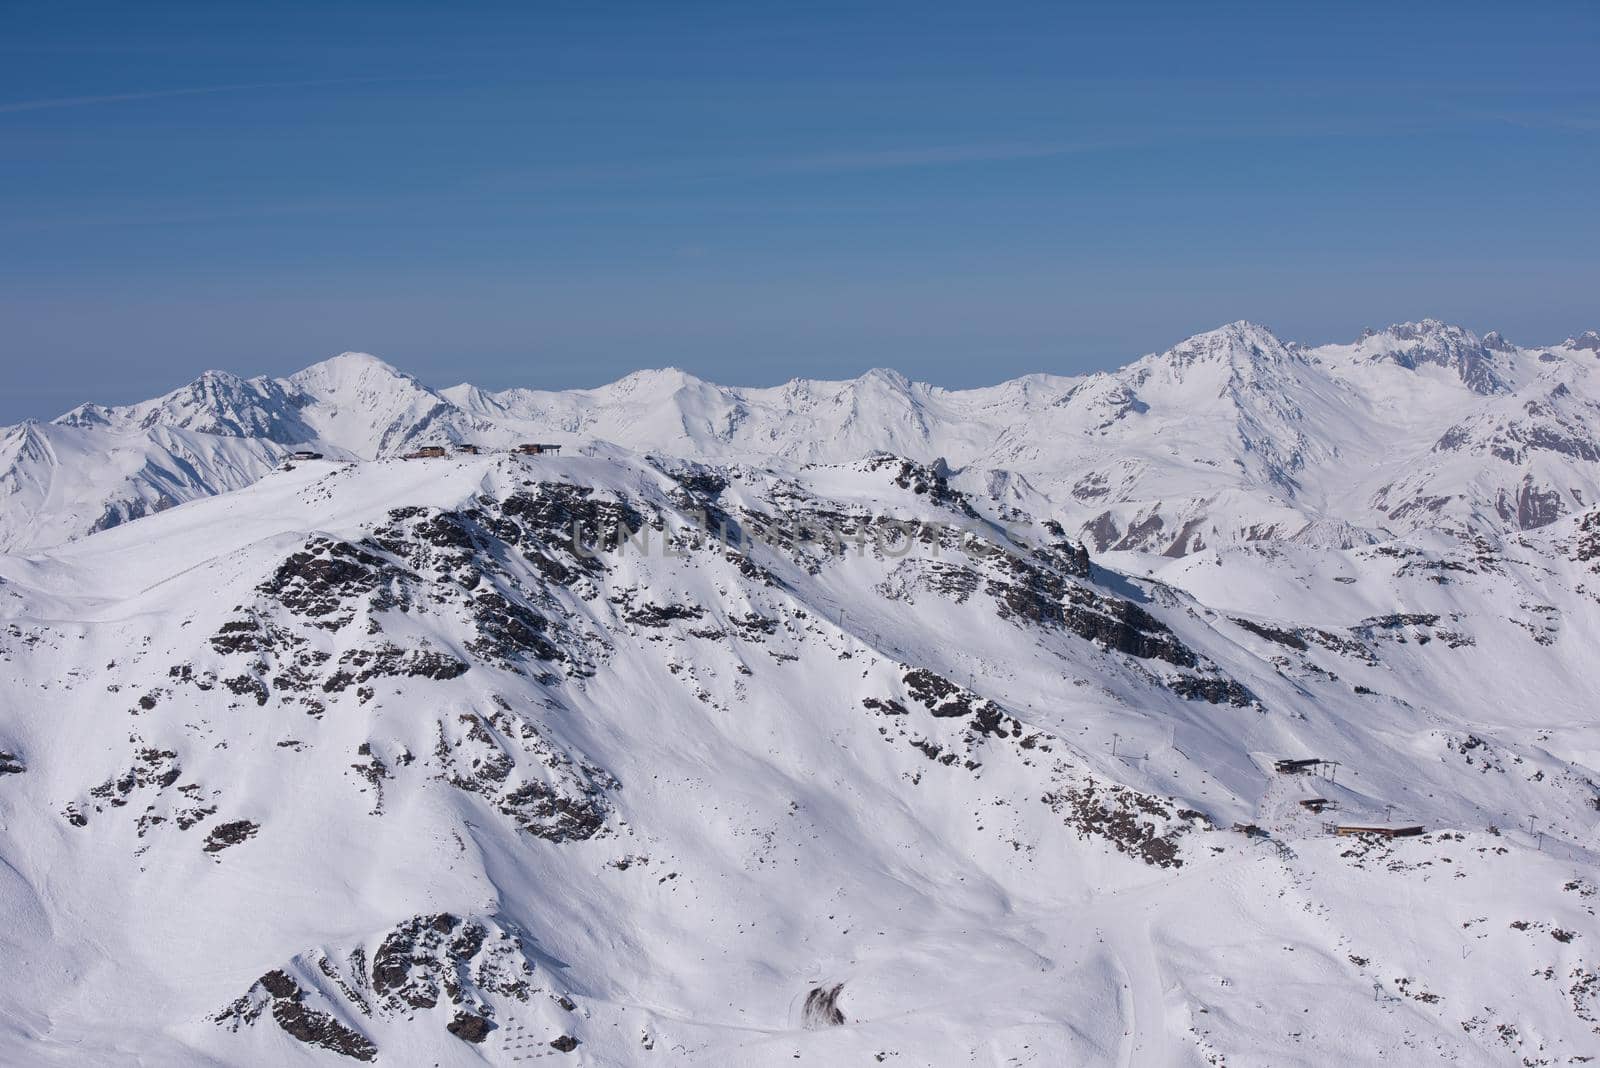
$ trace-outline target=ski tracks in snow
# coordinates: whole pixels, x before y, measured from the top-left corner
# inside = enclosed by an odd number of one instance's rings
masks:
[[[1140,917],[1147,915],[1144,894],[1115,894],[1109,904],[1108,912],[1097,925],[1108,954],[1123,977],[1124,989],[1119,1000],[1122,1006],[1124,1034],[1116,1063],[1123,1068],[1176,1068],[1187,1063],[1178,1045],[1173,1042],[1173,1020],[1168,1006],[1167,987],[1156,951],[1151,924]]]

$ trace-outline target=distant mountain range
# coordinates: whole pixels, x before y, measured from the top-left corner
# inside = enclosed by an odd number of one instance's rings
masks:
[[[427,443],[477,442],[502,448],[526,439],[614,443],[633,450],[719,461],[844,462],[882,451],[923,461],[946,460],[961,487],[1049,514],[1096,549],[1133,549],[1176,555],[1247,540],[1295,539],[1353,545],[1425,527],[1472,531],[1526,530],[1587,507],[1599,490],[1600,335],[1592,332],[1544,347],[1524,347],[1427,319],[1366,333],[1353,344],[1305,348],[1244,321],[1204,333],[1112,372],[1076,377],[1033,375],[978,390],[944,390],[880,369],[843,383],[800,380],[762,390],[713,385],[678,370],[640,371],[596,390],[487,392],[467,384],[436,391],[369,355],[346,353],[279,380],[211,372],[164,396],[122,408],[85,404],[48,423],[31,422],[0,430],[0,550],[42,549],[179,503],[250,485],[298,447],[356,460],[393,456]]]

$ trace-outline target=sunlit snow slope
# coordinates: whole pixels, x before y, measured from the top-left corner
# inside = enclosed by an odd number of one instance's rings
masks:
[[[785,1064],[1090,1065],[1565,1064],[1600,1055],[1594,646],[1600,631],[1600,517],[1570,493],[1537,529],[1443,505],[1405,538],[1378,532],[1323,480],[1386,415],[1353,379],[1413,375],[1494,406],[1544,372],[1519,349],[1491,379],[1441,363],[1294,351],[1242,327],[1203,337],[1108,380],[1020,382],[959,399],[899,381],[788,388],[818,411],[874,391],[908,400],[904,420],[872,416],[910,454],[807,458],[811,433],[871,434],[835,413],[756,445],[688,420],[673,459],[661,441],[606,444],[576,401],[453,394],[428,425],[507,443],[532,432],[570,442],[564,455],[390,459],[422,395],[297,412],[331,457],[260,473],[252,483],[43,551],[0,558],[0,1064]],[[1032,406],[1105,412],[1107,456],[1130,420],[1165,419],[1142,443],[1128,493],[1182,483],[1182,464],[1217,460],[1217,498],[1293,512],[1303,494],[1330,508],[1314,536],[1204,539],[1172,557],[1158,541],[1088,546],[1059,490],[1078,476],[1044,456],[978,477],[946,470],[980,463],[950,443],[1021,457],[1050,431],[1020,418],[996,435],[961,429],[916,448],[928,411],[961,405],[966,427]],[[664,440],[672,412],[649,377],[608,388],[616,420]],[[165,423],[156,409],[88,413],[39,433],[216,433]],[[1473,428],[1433,469],[1431,488],[1530,419],[1525,407]],[[1186,388],[1240,414],[1251,448],[1169,410]],[[714,420],[727,392],[679,379],[680,408]],[[1425,828],[1415,837],[1333,836],[1336,825]],[[356,365],[339,361],[300,380],[309,397]],[[1595,354],[1572,345],[1557,354],[1578,382]],[[1335,761],[1302,775],[1274,771],[1284,757]],[[1351,477],[1389,478],[1375,455]],[[1350,426],[1335,453],[1318,432]],[[1292,399],[1266,383],[1305,382]]]

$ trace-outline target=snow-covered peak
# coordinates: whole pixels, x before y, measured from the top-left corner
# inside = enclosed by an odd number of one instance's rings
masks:
[[[608,386],[600,388],[620,394],[669,394],[681,389],[708,385],[703,380],[679,368],[670,367],[643,369],[632,372]]]
[[[1409,370],[1429,365],[1449,369],[1470,390],[1483,395],[1506,392],[1512,388],[1514,370],[1510,356],[1515,350],[1498,334],[1492,334],[1493,344],[1463,327],[1431,318],[1419,321],[1394,324],[1382,330],[1366,330],[1353,345],[1353,356],[1364,362],[1388,362]]]
[[[1565,347],[1577,350],[1584,350],[1595,353],[1600,355],[1600,332],[1589,330],[1579,335],[1566,339]]]
[[[299,404],[293,392],[283,382],[265,378],[247,379],[228,371],[207,370],[189,384],[153,400],[125,406],[81,405],[54,420],[58,425],[81,428],[106,428],[125,431],[168,427],[224,436],[259,438],[284,445],[311,440],[315,434],[298,419]]]
[[[858,377],[855,381],[858,386],[885,388],[902,392],[910,391],[914,384],[903,374],[895,369],[883,367],[874,367]]]
[[[456,407],[406,373],[368,353],[347,352],[314,364],[286,378],[244,378],[227,371],[209,370],[187,385],[156,399],[127,406],[82,405],[55,420],[60,426],[128,433],[167,427],[205,434],[260,439],[286,446],[304,444],[372,457],[402,448],[420,434],[436,432],[454,440],[452,417],[460,415]]]
[[[345,351],[311,364],[290,377],[294,380],[309,380],[330,381],[363,375],[374,371],[394,377],[411,379],[412,376],[400,370],[374,354],[358,351]]]
[[[469,421],[457,407],[413,377],[369,353],[347,352],[312,365],[281,382],[300,398],[305,420],[321,439],[363,457],[388,455],[428,439],[460,440]]]
[[[1147,357],[1146,361],[1171,367],[1181,378],[1192,366],[1203,365],[1225,367],[1232,373],[1248,374],[1265,365],[1279,364],[1295,358],[1297,347],[1283,341],[1265,326],[1244,320],[1240,320],[1214,329],[1191,336],[1165,352]]]
[[[1497,330],[1492,330],[1483,336],[1482,343],[1485,348],[1495,352],[1514,353],[1518,348],[1508,340]]]

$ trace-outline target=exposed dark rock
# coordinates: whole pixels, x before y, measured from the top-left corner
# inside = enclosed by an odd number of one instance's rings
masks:
[[[1440,616],[1427,613],[1397,613],[1367,619],[1351,629],[1353,634],[1366,641],[1404,644],[1413,641],[1421,646],[1437,639],[1452,649],[1475,645],[1475,640],[1471,636],[1439,627]]]
[[[1159,868],[1181,867],[1183,862],[1179,854],[1180,840],[1196,817],[1203,821],[1204,817],[1187,809],[1180,813],[1161,800],[1118,785],[1104,787],[1089,777],[1078,785],[1047,793],[1041,799],[1084,836],[1105,838],[1118,850]]]
[[[1075,542],[1066,537],[1064,528],[1054,520],[1047,520],[1045,526],[1053,539],[1047,548],[1035,551],[1035,556],[1074,577],[1086,579],[1091,578],[1092,570],[1090,556],[1086,545],[1081,542]]]
[[[203,848],[205,852],[216,853],[245,841],[259,831],[259,825],[249,820],[237,820],[220,824],[213,828],[207,837]]]
[[[385,781],[392,777],[386,763],[372,751],[371,743],[363,743],[358,747],[357,754],[361,760],[351,765],[352,769],[371,786],[375,796],[372,810],[372,814],[381,814],[383,810]]]
[[[741,617],[730,617],[729,622],[739,633],[742,638],[753,641],[760,641],[761,637],[775,633],[779,625],[778,620],[762,616],[754,612],[750,612]]]
[[[445,1004],[454,1010],[447,1030],[464,1041],[479,1044],[495,1029],[491,996],[527,1003],[532,995],[530,980],[533,970],[519,933],[495,920],[466,919],[443,913],[417,916],[393,928],[383,938],[369,965],[365,946],[357,946],[344,954],[319,949],[297,957],[299,968],[314,967],[326,981],[304,989],[288,968],[271,971],[213,1019],[234,1029],[253,1024],[268,1011],[283,1029],[300,1040],[364,1060],[372,1060],[377,1048],[359,1032],[338,1022],[339,997],[363,1017],[411,1019],[417,1011]],[[314,1000],[326,997],[334,1013],[312,1008]]]
[[[1295,632],[1258,623],[1239,617],[1229,617],[1233,623],[1265,639],[1298,651],[1308,651],[1309,645],[1305,639]]]
[[[924,706],[931,715],[940,718],[966,718],[975,735],[1021,736],[1021,724],[997,705],[972,693],[929,670],[920,668],[907,671],[902,678],[908,694]],[[937,758],[937,753],[929,753],[930,758]]]
[[[1565,509],[1563,497],[1559,490],[1552,487],[1542,487],[1533,482],[1533,475],[1526,475],[1513,496],[1508,496],[1503,490],[1497,500],[1496,506],[1501,518],[1521,529],[1532,529],[1548,525],[1560,517]]]
[[[1436,625],[1440,618],[1437,614],[1417,613],[1396,613],[1387,615],[1371,617],[1365,620],[1354,629],[1365,632],[1374,632],[1384,630],[1395,630],[1405,627],[1430,627]]]
[[[262,987],[270,994],[275,997],[296,997],[300,991],[297,983],[282,970],[274,970],[263,975],[259,981]]]
[[[323,683],[323,689],[330,693],[342,692],[350,686],[382,678],[420,677],[441,681],[458,677],[470,670],[470,664],[429,648],[403,648],[390,642],[375,647],[363,646],[348,650],[338,660],[338,669]]]
[[[225,654],[257,652],[262,650],[262,628],[257,620],[251,618],[231,620],[223,623],[219,628],[217,634],[210,639],[210,643],[217,652]]]
[[[147,790],[159,793],[172,786],[182,774],[175,751],[146,746],[134,752],[132,765],[115,779],[109,779],[87,792],[94,811],[101,812],[107,806],[118,808],[127,805],[135,791]],[[80,826],[87,822],[85,814],[76,806],[69,806],[69,820]]]
[[[1102,552],[1108,550],[1121,537],[1121,528],[1110,511],[1106,511],[1087,522],[1081,527],[1081,532],[1094,546],[1096,551]]]
[[[1189,700],[1200,700],[1215,704],[1226,704],[1238,707],[1245,707],[1255,703],[1257,699],[1250,690],[1234,680],[1221,677],[1209,677],[1184,675],[1168,682],[1168,686],[1172,691]]]
[[[929,670],[919,668],[906,672],[903,681],[910,696],[919,701],[936,717],[961,717],[970,715],[973,710],[971,696],[955,684]]]
[[[469,975],[478,991],[499,994],[525,1002],[530,994],[528,977],[533,971],[515,938],[503,931],[491,932],[484,922],[443,913],[417,916],[391,929],[371,958],[371,987],[380,1007],[390,1011],[431,1008],[445,999],[470,1014],[485,1015],[477,994],[463,983]]]
[[[598,554],[614,550],[644,527],[644,516],[628,502],[596,499],[591,488],[547,481],[539,484],[534,492],[513,494],[500,504],[499,511],[515,532],[511,540],[537,565],[556,565],[550,581],[565,581],[556,575],[568,574],[565,565],[556,562],[556,555],[570,559],[578,568],[593,571],[605,570]]]
[[[1036,551],[1030,561],[1003,552],[991,558],[1007,577],[991,580],[987,591],[998,600],[1001,618],[1017,619],[1048,628],[1062,628],[1124,654],[1143,659],[1157,659],[1182,667],[1196,667],[1200,660],[1166,625],[1132,602],[1103,595],[1064,576],[1081,577],[1090,573],[1086,549],[1068,544],[1062,548]]]
[[[808,1030],[816,1030],[843,1025],[847,1021],[838,1003],[844,983],[837,983],[830,986],[820,986],[812,989],[808,994],[802,1009],[802,1026]]]
[[[216,813],[219,809],[214,805],[196,805],[178,812],[175,818],[175,822],[180,830],[188,830]]]
[[[1433,364],[1453,370],[1467,387],[1477,393],[1487,395],[1510,391],[1510,386],[1501,372],[1496,351],[1460,328],[1429,321],[1391,326],[1386,333],[1398,340],[1415,344],[1383,353],[1382,357],[1413,371],[1421,364]]]
[[[1066,617],[1067,626],[1082,637],[1099,642],[1111,649],[1137,658],[1161,660],[1180,667],[1195,667],[1199,661],[1198,656],[1178,639],[1168,627],[1132,602],[1102,597],[1080,587],[1072,587],[1069,593],[1070,604]]]
[[[687,491],[697,497],[715,499],[730,485],[725,477],[709,469],[696,467],[688,470],[669,472],[670,476]]]
[[[552,842],[583,840],[593,837],[603,828],[610,811],[601,790],[592,789],[576,796],[559,792],[554,787],[539,781],[531,781],[507,793],[500,802],[500,811],[514,818],[521,829]]]
[[[624,617],[628,622],[645,627],[658,628],[664,627],[674,620],[699,620],[704,615],[704,609],[697,605],[687,605],[675,604],[659,605],[649,603],[630,608]]]
[[[372,1061],[378,1053],[376,1045],[364,1035],[342,1023],[332,1014],[311,1008],[305,1004],[305,993],[296,980],[284,971],[274,970],[262,976],[252,991],[215,1017],[218,1022],[236,1027],[254,1022],[268,1006],[273,1019],[284,1032],[301,1042],[361,1061]]]
[[[525,832],[557,843],[591,838],[603,831],[611,810],[606,791],[620,788],[616,780],[602,769],[576,759],[547,740],[532,721],[514,712],[502,701],[491,713],[461,713],[453,720],[439,722],[435,756],[441,767],[441,776],[457,788],[481,795]]]
[[[308,1008],[299,1000],[275,999],[272,1008],[273,1017],[281,1029],[298,1040],[361,1061],[371,1061],[376,1057],[377,1047],[368,1039],[340,1022],[332,1015]]]
[[[449,1032],[464,1041],[476,1044],[482,1043],[494,1028],[493,1022],[486,1017],[465,1011],[458,1011],[446,1027]]]
[[[395,928],[381,943],[372,960],[372,980],[374,992],[385,1000],[402,1002],[413,1008],[430,1008],[437,1004],[441,993],[442,959],[439,949],[462,921],[451,914],[420,915]]]
[[[1074,499],[1085,503],[1108,495],[1110,491],[1109,482],[1105,474],[1098,472],[1093,472],[1078,479],[1072,488],[1071,493]]]
[[[549,621],[532,608],[493,591],[483,591],[470,602],[479,637],[469,644],[469,650],[476,655],[502,663],[524,660],[528,655],[540,661],[554,661],[567,659],[562,652],[548,637]]]
[[[1600,510],[1587,512],[1579,522],[1578,535],[1573,546],[1573,560],[1584,563],[1600,560]]]
[[[353,618],[351,601],[371,597],[375,607],[389,607],[399,599],[394,591],[405,578],[416,578],[370,548],[324,537],[308,539],[305,549],[293,554],[281,564],[270,578],[258,587],[259,592],[272,598],[294,613],[328,629],[339,629]],[[389,596],[375,597],[381,591]]]
[[[923,464],[907,459],[886,455],[879,455],[868,461],[869,469],[876,469],[897,463],[898,467],[893,479],[894,484],[917,495],[925,495],[936,503],[950,507],[971,518],[979,517],[966,494],[951,488],[948,482],[948,469],[942,459],[930,464]]]
[[[266,685],[257,677],[247,674],[242,674],[222,680],[222,685],[236,695],[253,697],[258,705],[265,705],[270,697],[270,693]]]
[[[1120,539],[1109,547],[1114,550],[1131,550],[1135,551],[1155,547],[1158,536],[1165,530],[1165,521],[1158,511],[1153,511],[1146,515],[1136,517],[1129,525]]]

